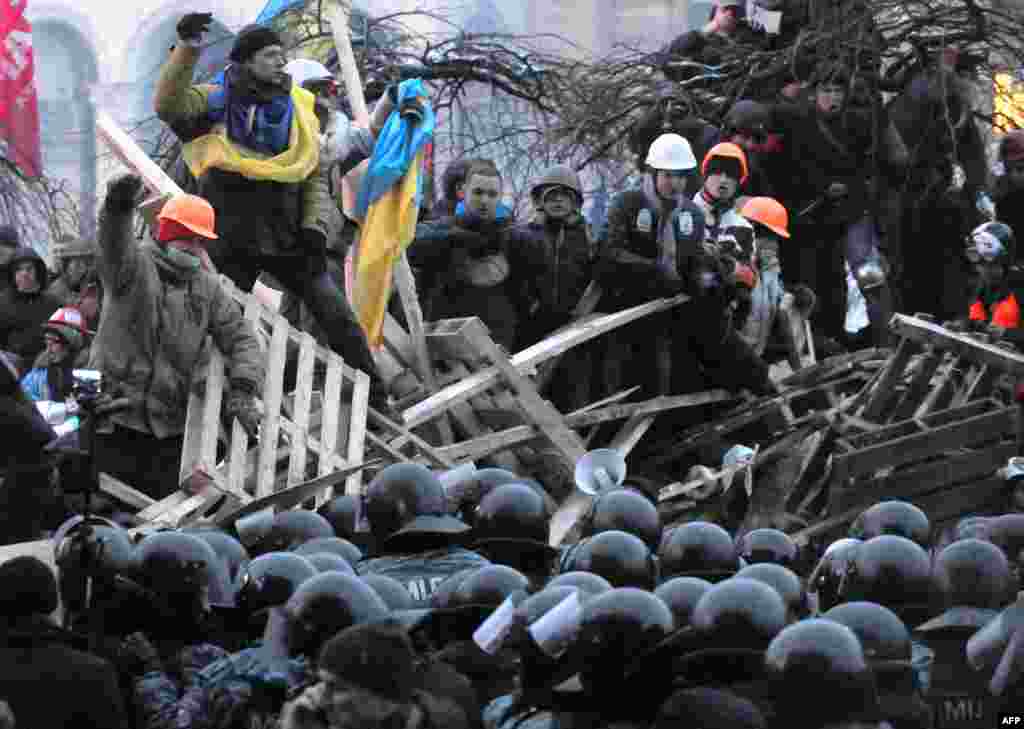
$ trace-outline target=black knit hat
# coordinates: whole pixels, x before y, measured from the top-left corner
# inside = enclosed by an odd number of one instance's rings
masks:
[[[58,606],[57,582],[52,570],[35,556],[20,556],[0,564],[0,583],[6,587],[0,596],[0,615],[8,617],[19,617],[39,614],[47,615],[55,611]]]
[[[328,641],[322,648],[319,659],[319,667],[332,673],[344,681],[389,698],[400,701],[407,700],[416,682],[416,654],[407,632],[396,622],[387,620],[357,625],[344,629]]]
[[[272,29],[262,25],[252,24],[242,28],[237,35],[229,56],[230,60],[237,63],[243,63],[249,60],[252,55],[269,46],[276,45],[283,45],[283,41],[280,35]]]

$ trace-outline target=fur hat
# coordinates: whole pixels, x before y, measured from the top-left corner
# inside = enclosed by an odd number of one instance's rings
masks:
[[[343,630],[328,641],[321,649],[318,666],[329,671],[343,680],[372,692],[397,701],[406,701],[417,683],[416,674],[417,657],[411,641],[405,630],[397,622],[384,621],[356,625]]]
[[[272,29],[262,25],[252,24],[242,28],[237,35],[229,56],[230,60],[237,63],[243,63],[247,61],[256,53],[269,46],[276,45],[283,45],[283,41],[280,35]]]

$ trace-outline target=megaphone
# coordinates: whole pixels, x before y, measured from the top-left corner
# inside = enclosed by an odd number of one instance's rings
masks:
[[[574,472],[574,480],[577,487],[582,491],[590,495],[598,495],[622,485],[626,475],[626,466],[625,459],[617,449],[604,448],[594,450],[589,452],[577,462]]]

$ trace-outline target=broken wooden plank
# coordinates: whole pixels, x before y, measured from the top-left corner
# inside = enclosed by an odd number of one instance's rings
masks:
[[[832,499],[834,511],[843,511],[859,504],[869,505],[889,499],[914,500],[920,495],[943,489],[958,483],[987,477],[1006,464],[1009,458],[1016,454],[1016,446],[1012,443],[1004,443],[984,449],[961,454],[935,462],[900,470],[883,477],[854,483],[838,490]]]
[[[551,336],[511,357],[511,364],[521,373],[528,372],[541,363],[578,345],[646,316],[671,309],[689,300],[687,295],[678,296],[654,301],[570,327],[565,331]],[[462,402],[493,385],[500,375],[497,367],[488,367],[461,381],[441,390],[404,412],[403,419],[407,426],[413,427],[429,420],[444,412],[455,402]]]
[[[134,139],[124,132],[106,111],[97,108],[95,115],[95,128],[97,133],[115,155],[130,169],[140,176],[151,191],[158,194],[175,196],[184,194],[182,190],[165,171],[144,152]]]
[[[1024,376],[1024,355],[973,338],[967,334],[961,334],[923,320],[901,314],[895,314],[889,326],[898,335],[912,340],[924,345],[930,345],[950,351],[971,361],[991,365],[1001,371],[1007,372],[1019,377]]]
[[[654,423],[656,415],[639,415],[633,417],[623,425],[608,447],[618,451],[625,457],[629,454]]]
[[[910,417],[914,413],[928,393],[933,379],[947,354],[942,350],[931,347],[919,362],[917,368],[905,390],[888,416],[889,423]]]
[[[122,503],[141,511],[146,509],[156,504],[156,500],[140,492],[108,474],[100,472],[99,477],[99,487],[101,492],[116,499]]]
[[[903,339],[899,344],[895,353],[889,360],[860,417],[868,421],[878,421],[893,397],[893,390],[897,382],[903,378],[907,366],[918,345],[909,339]]]
[[[948,450],[985,442],[1012,433],[1016,423],[1013,407],[980,415],[923,432],[898,438],[850,453],[836,456],[834,482],[867,474],[886,467],[895,467],[942,453]]]
[[[963,367],[968,366],[969,360],[962,356],[957,356],[944,365],[937,381],[914,413],[913,418],[920,418],[932,412],[944,409],[951,401],[957,385],[957,380]]]
[[[297,369],[292,422],[296,433],[306,433],[308,429],[315,359],[315,340],[309,332],[304,332]],[[289,486],[306,481],[306,470],[308,451],[304,439],[293,440],[289,465],[288,478]]]
[[[139,520],[143,522],[147,522],[151,521],[156,517],[174,508],[191,497],[188,493],[178,490],[163,499],[151,505],[136,515]]]

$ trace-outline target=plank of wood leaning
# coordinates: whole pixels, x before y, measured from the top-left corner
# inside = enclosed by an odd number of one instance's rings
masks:
[[[933,412],[944,409],[952,399],[962,369],[969,364],[969,360],[962,355],[955,357],[947,363],[943,364],[937,379],[929,392],[914,413],[913,418],[921,418]]]
[[[667,299],[660,299],[574,326],[565,331],[551,336],[511,357],[511,363],[519,372],[527,372],[546,360],[582,343],[646,316],[672,308],[689,300],[688,296],[680,295]],[[470,377],[441,390],[401,414],[406,425],[412,427],[427,421],[448,409],[453,402],[463,401],[492,385],[499,375],[499,370],[492,366],[475,373]]]
[[[156,504],[156,500],[140,492],[108,474],[100,472],[99,477],[99,487],[102,492],[135,509],[144,510]]]
[[[327,371],[324,388],[321,429],[320,439],[323,452],[332,453],[338,451],[338,444],[342,403],[342,379],[341,358],[333,352],[327,363]],[[318,476],[324,476],[332,470],[329,459],[321,453],[318,457]],[[333,495],[333,488],[323,494],[319,506]]]
[[[232,429],[228,455],[226,486],[231,493],[238,495],[245,494],[244,488],[247,472],[246,454],[249,448],[249,438],[237,421],[232,423]],[[251,296],[245,306],[244,315],[254,328],[258,325],[261,310],[263,306],[255,296]]]
[[[894,386],[904,377],[907,365],[918,346],[914,341],[904,338],[900,342],[894,355],[890,358],[883,374],[880,378],[866,405],[860,417],[868,421],[877,421],[893,397]]]
[[[947,354],[944,350],[931,346],[921,360],[906,389],[888,415],[887,422],[894,422],[906,418],[913,414],[929,391],[931,383],[935,375]]]
[[[357,463],[364,460],[366,448],[366,438],[369,410],[370,379],[366,373],[358,372],[354,386],[351,407],[349,414],[349,426],[346,455],[350,463]],[[345,488],[345,494],[357,496],[362,492],[362,471],[350,475],[346,481]]]
[[[303,334],[296,376],[293,423],[297,432],[306,434],[308,429],[315,360],[315,339],[307,331]],[[288,480],[289,486],[306,481],[306,467],[309,454],[303,438],[297,441],[293,440],[289,466]]]
[[[275,318],[263,390],[264,420],[261,430],[257,476],[256,497],[262,497],[268,495],[273,487],[276,475],[276,459],[280,429],[279,417],[283,395],[283,378],[285,366],[286,352],[290,326],[284,317],[279,316]]]

